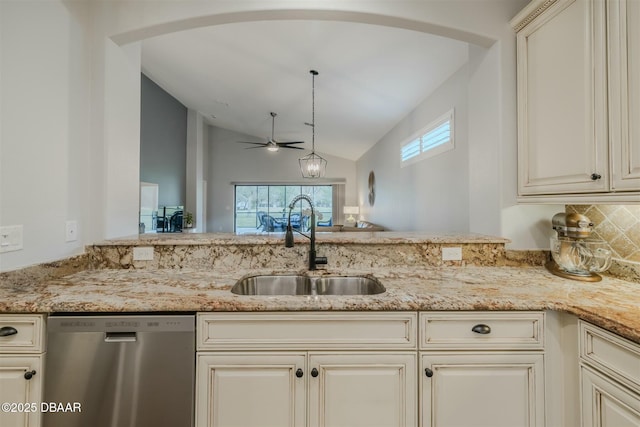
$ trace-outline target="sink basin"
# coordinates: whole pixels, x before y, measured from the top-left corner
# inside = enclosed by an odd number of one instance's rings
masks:
[[[232,287],[231,292],[240,295],[311,295],[311,282],[308,277],[299,275],[265,275],[263,276],[254,276],[245,278],[240,280]]]
[[[376,280],[367,277],[353,276],[334,276],[332,277],[322,277],[316,279],[316,289],[318,295],[366,295],[379,294],[387,291],[382,284]]]
[[[381,294],[386,291],[383,285],[375,279],[359,276],[343,276],[309,277],[301,275],[261,275],[243,278],[232,287],[231,292],[238,295],[363,295]]]

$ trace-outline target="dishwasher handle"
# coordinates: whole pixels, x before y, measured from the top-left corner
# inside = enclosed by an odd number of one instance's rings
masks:
[[[115,343],[132,342],[136,342],[137,340],[136,332],[105,332],[105,336],[104,341],[106,342]]]

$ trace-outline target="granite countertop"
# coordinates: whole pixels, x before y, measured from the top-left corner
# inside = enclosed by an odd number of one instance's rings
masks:
[[[473,233],[441,233],[376,231],[368,232],[364,231],[354,232],[323,232],[316,230],[316,238],[318,243],[357,244],[382,244],[415,243],[453,244],[472,243],[478,244],[483,243],[509,243],[510,239]],[[103,241],[95,244],[95,246],[128,246],[171,245],[246,245],[267,244],[282,245],[284,241],[284,233],[280,232],[275,233],[257,232],[252,234],[214,233],[154,233],[144,234]],[[305,238],[295,233],[294,237],[297,241],[306,242]]]
[[[365,296],[237,296],[228,291],[239,278],[254,274],[311,273],[306,271],[251,269],[192,270],[188,269],[104,269],[83,271],[60,278],[26,284],[12,282],[0,284],[0,312],[29,313],[73,312],[228,311],[393,310],[553,310],[568,312],[638,343],[640,338],[640,284],[606,277],[599,283],[590,283],[563,279],[552,275],[541,267],[441,267],[427,268],[402,267],[361,270],[349,269],[319,271],[312,274],[359,275],[372,275],[380,280],[387,290],[384,294]]]

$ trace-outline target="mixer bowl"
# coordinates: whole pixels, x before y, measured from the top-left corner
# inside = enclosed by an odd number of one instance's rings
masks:
[[[568,273],[576,275],[588,276],[592,273],[602,272],[608,269],[611,264],[611,252],[606,242],[601,240],[589,239],[576,239],[564,237],[552,237],[550,240],[551,248],[551,252],[553,259],[562,270]]]

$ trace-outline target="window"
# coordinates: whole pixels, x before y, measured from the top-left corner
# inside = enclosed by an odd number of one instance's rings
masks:
[[[454,141],[453,134],[454,124],[453,120],[454,116],[454,111],[452,110],[447,113],[419,131],[419,132],[401,145],[401,150],[400,154],[401,160],[401,165],[405,166],[450,150],[454,149]]]
[[[234,230],[236,234],[256,233],[261,231],[272,232],[284,231],[288,218],[288,205],[294,197],[300,194],[305,194],[310,196],[313,202],[317,217],[316,221],[320,224],[331,224],[333,213],[333,185],[235,185],[235,223]],[[309,227],[304,221],[308,219],[305,212],[309,207],[305,201],[297,203],[292,211],[292,226],[297,227]]]

